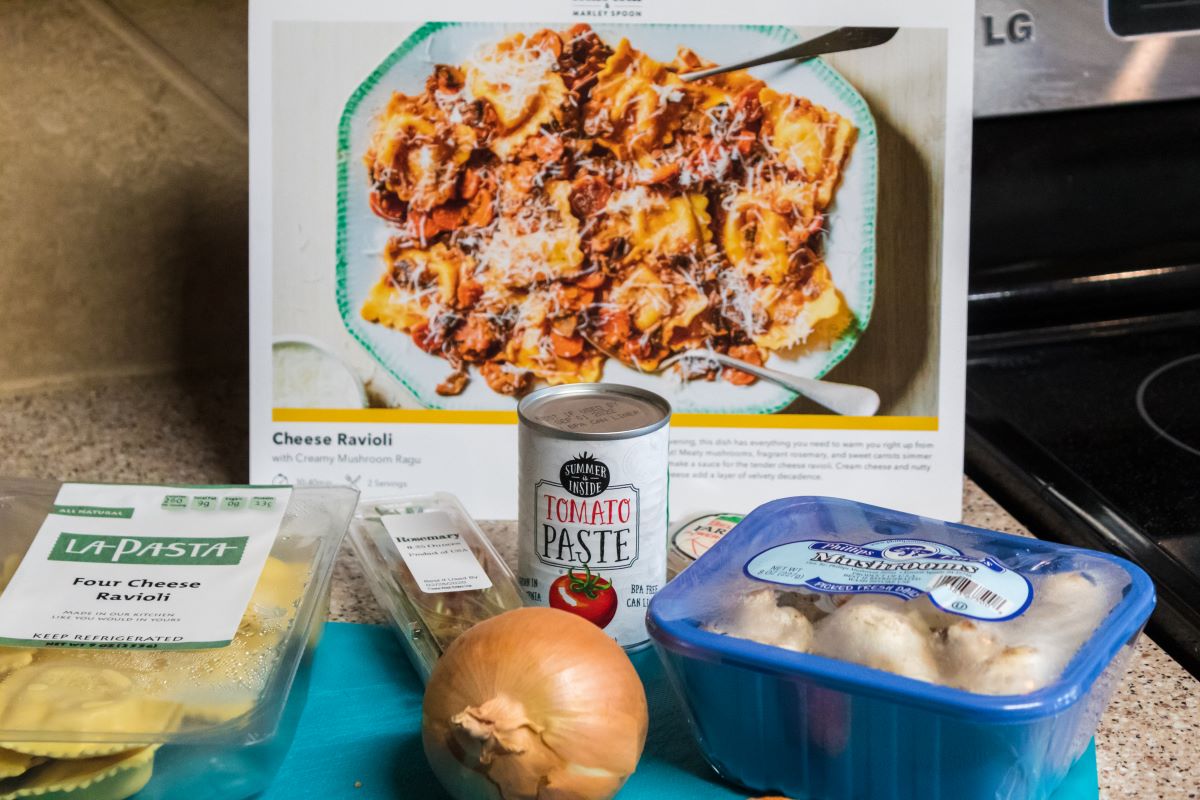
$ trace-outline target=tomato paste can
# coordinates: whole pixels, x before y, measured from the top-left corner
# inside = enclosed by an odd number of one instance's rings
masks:
[[[556,607],[590,619],[627,650],[649,643],[644,617],[650,600],[665,582],[667,553],[669,402],[657,395],[641,388],[612,384],[570,384],[541,389],[525,397],[518,406],[519,456],[518,580],[526,605]]]

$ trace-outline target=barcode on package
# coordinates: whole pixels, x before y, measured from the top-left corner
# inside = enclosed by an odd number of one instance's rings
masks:
[[[997,611],[1003,611],[1008,604],[1008,600],[995,592],[969,578],[961,576],[943,576],[935,581],[928,591],[932,592],[947,586],[966,599],[981,603]]]

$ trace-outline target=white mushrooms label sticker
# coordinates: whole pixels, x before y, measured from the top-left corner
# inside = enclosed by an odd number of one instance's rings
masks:
[[[760,581],[804,588],[830,594],[886,593],[909,601],[927,593],[934,604],[945,611],[981,620],[996,621],[1010,619],[1024,612],[1032,599],[1032,587],[1027,579],[989,556],[971,557],[948,545],[920,539],[894,539],[867,543],[862,545],[836,541],[806,540],[776,546],[756,556],[745,565],[746,574]]]

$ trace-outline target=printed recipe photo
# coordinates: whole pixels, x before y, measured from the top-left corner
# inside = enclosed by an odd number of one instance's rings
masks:
[[[639,385],[666,396],[678,411],[718,413],[830,412],[788,387],[737,368],[739,364],[767,367],[787,375],[818,380],[847,360],[829,379],[868,387],[881,395],[881,414],[936,414],[936,267],[920,237],[894,276],[877,275],[876,262],[901,250],[906,234],[877,237],[879,226],[929,228],[898,196],[880,197],[881,137],[872,103],[827,59],[789,61],[692,80],[687,73],[799,42],[805,37],[791,27],[473,23],[428,23],[415,26],[357,85],[341,108],[336,157],[336,261],[331,278],[340,334],[301,302],[289,310],[285,298],[306,296],[304,286],[278,287],[274,349],[275,407],[358,407],[511,410],[521,395],[541,386],[592,380]],[[940,142],[926,153],[895,155],[941,170]],[[872,347],[873,316],[886,330]],[[277,254],[276,282],[290,280]],[[895,299],[876,297],[891,282]]]

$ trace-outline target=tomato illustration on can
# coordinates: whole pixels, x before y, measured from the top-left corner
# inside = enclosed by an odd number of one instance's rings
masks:
[[[617,609],[617,596],[611,582],[591,572],[585,563],[585,573],[581,575],[572,569],[558,578],[552,583],[549,595],[549,603],[550,607],[570,612],[582,617],[603,629],[613,620]]]

